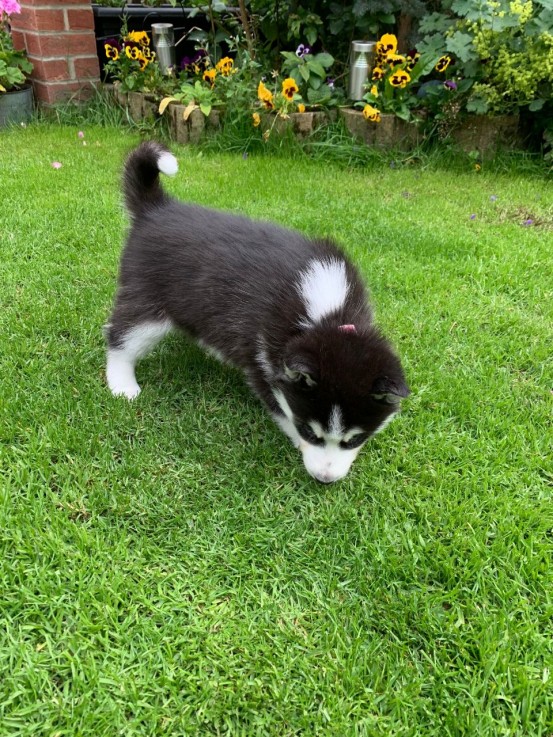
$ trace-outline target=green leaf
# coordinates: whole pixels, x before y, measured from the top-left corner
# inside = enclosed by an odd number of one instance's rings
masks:
[[[335,59],[330,53],[322,52],[317,54],[313,57],[315,61],[321,65],[326,69],[330,68],[334,63]]]
[[[407,121],[410,119],[411,115],[409,108],[406,107],[406,106],[402,106],[396,110],[395,113],[396,117],[397,117],[403,120]]]
[[[455,31],[452,36],[447,38],[447,47],[448,51],[458,57],[461,61],[466,62],[475,57],[477,53],[473,45],[473,37],[470,35],[459,31]]]
[[[205,117],[208,117],[210,113],[212,108],[211,104],[203,103],[202,103],[198,106]]]
[[[320,105],[325,104],[329,101],[332,95],[332,89],[327,85],[321,85],[319,89],[316,90],[311,88],[307,90],[307,98],[310,103],[314,105],[316,104]]]
[[[436,32],[443,34],[448,30],[454,21],[453,19],[442,13],[435,12],[421,18],[419,25],[419,33],[428,34]]]
[[[204,31],[198,30],[192,32],[188,34],[187,39],[192,41],[196,41],[200,43],[206,43],[208,38],[208,34]]]
[[[545,99],[536,99],[531,102],[530,103],[528,107],[529,111],[533,112],[538,111],[542,109],[546,101]]]
[[[304,81],[303,77],[300,71],[303,67],[303,64],[302,67],[297,67],[291,70],[290,73],[290,77],[295,81],[298,86],[298,87],[302,85]]]
[[[466,17],[470,14],[476,5],[473,0],[455,0],[451,5],[451,9],[456,13],[461,16]]]
[[[489,106],[489,102],[484,98],[479,96],[475,96],[470,98],[466,106],[468,112],[472,112],[476,114],[484,114],[488,112]]]
[[[299,72],[303,80],[307,82],[309,79],[310,73],[308,67],[305,65],[303,65],[299,67]],[[294,77],[293,72],[290,76]]]
[[[417,47],[421,54],[432,56],[440,56],[444,54],[446,50],[446,39],[440,34],[435,34],[422,39],[419,43]]]
[[[369,3],[365,0],[355,0],[352,7],[352,13],[355,18],[359,18],[364,16],[368,12],[369,8]]]
[[[314,45],[316,43],[318,35],[317,30],[314,26],[312,26],[307,28],[305,33],[307,40],[310,45]]]
[[[25,73],[30,74],[33,69],[33,65],[26,57],[24,51],[19,55],[18,55],[15,61],[15,65]]]
[[[324,67],[319,63],[314,60],[309,60],[306,65],[310,72],[316,75],[322,79],[326,78],[326,72]]]
[[[551,0],[551,7],[544,8],[538,15],[528,21],[525,30],[527,34],[532,36],[539,35],[543,33],[550,33],[553,26],[553,0]]]

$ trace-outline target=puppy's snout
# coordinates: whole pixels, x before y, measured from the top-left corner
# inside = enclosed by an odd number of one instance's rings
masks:
[[[331,483],[336,479],[328,472],[324,472],[326,473],[321,473],[313,476],[315,479],[322,483],[329,484],[327,483]]]
[[[310,471],[310,475],[318,481],[322,483],[327,484],[332,483],[344,477],[347,473],[337,473],[329,469],[313,472]]]

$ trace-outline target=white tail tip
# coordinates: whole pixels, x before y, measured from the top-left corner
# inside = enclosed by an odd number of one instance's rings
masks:
[[[161,154],[158,158],[157,163],[159,171],[169,176],[174,176],[178,171],[178,164],[177,160],[173,154],[165,152]]]

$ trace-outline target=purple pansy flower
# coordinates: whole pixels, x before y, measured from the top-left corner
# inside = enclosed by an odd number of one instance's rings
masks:
[[[115,38],[110,38],[106,40],[105,44],[109,45],[115,48],[119,51],[123,50],[122,49],[122,44],[120,40]]]
[[[303,44],[300,44],[297,48],[295,54],[300,58],[310,53],[311,50],[310,47]]]
[[[444,83],[444,87],[449,90],[452,91],[457,89],[457,83],[453,80],[446,80]]]

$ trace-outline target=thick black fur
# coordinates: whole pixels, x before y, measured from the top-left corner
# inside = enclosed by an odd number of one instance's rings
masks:
[[[176,201],[165,194],[160,186],[157,160],[164,147],[153,143],[143,143],[128,158],[124,175],[124,194],[133,221],[122,257],[117,296],[108,331],[109,347],[120,347],[128,329],[144,321],[169,319],[186,334],[219,351],[229,363],[243,371],[251,387],[273,413],[282,414],[272,391],[276,388],[283,391],[296,417],[327,424],[332,405],[340,404],[346,424],[372,432],[397,408],[399,399],[409,393],[398,357],[373,323],[372,313],[359,273],[335,244],[327,240],[313,240],[279,226]],[[344,262],[350,287],[344,307],[308,329],[300,324],[306,319],[305,308],[296,287],[301,274],[314,259],[337,259]],[[259,365],[259,347],[264,346],[270,367]],[[345,324],[355,324],[356,333],[341,332],[338,327]]]

